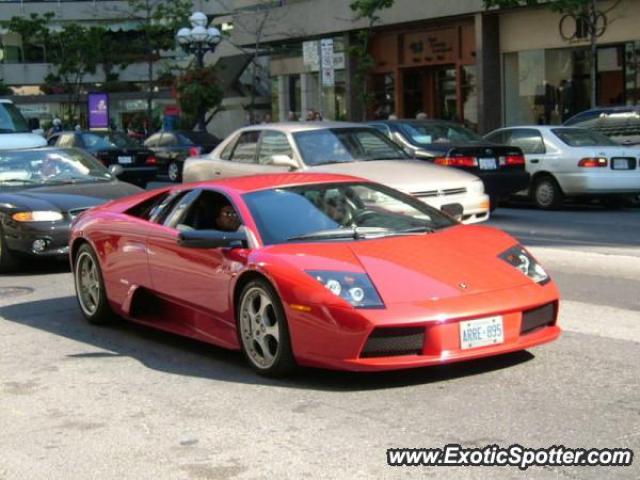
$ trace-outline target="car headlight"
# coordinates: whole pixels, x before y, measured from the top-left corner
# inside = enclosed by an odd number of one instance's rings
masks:
[[[550,277],[540,264],[523,247],[518,245],[513,247],[502,253],[499,257],[522,272],[525,275],[537,283],[542,285],[550,281]]]
[[[27,211],[25,212],[19,212],[12,215],[12,220],[19,222],[47,222],[58,221],[63,219],[63,215],[59,212],[55,211]]]
[[[335,295],[341,297],[352,305],[357,308],[384,308],[384,305],[374,286],[367,274],[338,271],[308,270],[305,272],[313,277]]]

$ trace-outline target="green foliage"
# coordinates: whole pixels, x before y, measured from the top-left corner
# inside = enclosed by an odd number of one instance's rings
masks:
[[[193,119],[198,118],[199,113],[211,110],[219,106],[223,98],[223,92],[217,84],[215,68],[210,66],[187,71],[176,80],[176,88],[179,106],[185,117]]]
[[[530,6],[545,5],[555,11],[563,13],[576,13],[583,12],[592,4],[592,0],[484,0],[486,9],[495,7],[500,8],[510,8],[524,6]]]
[[[395,0],[355,0],[350,3],[350,7],[355,15],[355,20],[366,19],[368,24],[366,29],[360,30],[356,35],[356,42],[349,50],[350,55],[356,59],[356,65],[354,77],[355,88],[359,93],[358,95],[364,107],[363,115],[366,115],[366,110],[373,100],[373,96],[369,93],[368,86],[369,73],[375,64],[375,59],[369,54],[369,46],[375,24],[380,20],[378,13],[393,6]]]

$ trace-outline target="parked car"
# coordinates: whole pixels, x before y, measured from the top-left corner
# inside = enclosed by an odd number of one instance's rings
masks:
[[[582,112],[572,117],[563,124],[569,126],[587,128],[603,134],[620,144],[627,146],[640,146],[640,105],[634,106],[600,107]]]
[[[159,171],[167,174],[170,180],[174,182],[180,182],[182,179],[182,174],[184,163],[187,157],[210,153],[220,142],[220,140],[207,132],[193,131],[172,131],[170,132],[158,132],[148,138],[144,143],[146,147],[153,151],[157,159]]]
[[[244,175],[295,171],[322,172],[355,175],[386,184],[417,197],[428,204],[451,213],[458,212],[465,223],[481,222],[489,218],[489,199],[479,178],[474,175],[461,171],[411,159],[402,149],[374,128],[357,124],[334,122],[297,122],[295,123],[267,124],[243,128],[231,135],[209,154],[187,159],[184,170],[184,180],[189,182]]]
[[[67,148],[75,147],[86,151],[98,159],[107,167],[114,165],[121,165],[124,171],[120,178],[121,180],[132,183],[145,189],[148,182],[154,180],[157,174],[157,160],[153,152],[128,136],[123,132],[101,131],[74,131],[53,134],[48,140],[49,145]]]
[[[6,272],[18,267],[21,259],[25,257],[65,258],[68,254],[69,229],[72,219],[85,210],[113,199],[141,192],[139,188],[117,180],[107,169],[87,153],[76,149],[44,148],[0,151],[0,272]]]
[[[518,147],[496,144],[487,141],[472,131],[458,124],[440,120],[383,120],[367,123],[379,130],[406,150],[409,154],[417,159],[429,161],[439,165],[455,167],[477,175],[484,183],[485,191],[490,197],[492,210],[496,208],[500,200],[505,199],[528,186],[531,176],[526,172],[523,152]]]
[[[46,141],[42,135],[34,134],[30,129],[27,121],[11,101],[6,99],[0,99],[0,150],[26,148],[32,148],[46,146]]]
[[[608,201],[614,202],[640,194],[640,150],[619,145],[604,135],[588,129],[558,126],[522,126],[497,130],[485,136],[488,140],[519,147],[525,152],[526,168],[533,177],[528,192],[538,207],[546,209],[559,207],[565,197],[603,197]]]
[[[388,370],[437,365],[523,350],[556,339],[561,331],[557,323],[559,294],[556,286],[534,257],[508,234],[492,228],[463,225],[411,196],[360,178],[339,175],[283,173],[176,186],[134,196],[99,207],[81,216],[73,225],[70,254],[79,306],[87,321],[97,324],[109,322],[114,315],[233,350],[242,350],[249,364],[260,374],[283,376],[299,365],[358,371]]]

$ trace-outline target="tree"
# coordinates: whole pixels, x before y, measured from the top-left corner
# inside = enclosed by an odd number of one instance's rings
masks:
[[[128,7],[127,16],[139,24],[137,39],[131,47],[142,51],[147,65],[146,91],[147,109],[147,120],[151,125],[153,116],[152,103],[157,82],[155,71],[156,62],[161,58],[163,51],[173,50],[175,46],[175,35],[178,29],[188,23],[188,19],[191,13],[192,5],[192,0],[127,0]]]
[[[208,119],[205,119],[205,124],[209,123],[217,111],[223,98],[223,92],[217,85],[217,81],[215,67],[208,66],[208,67],[199,68],[188,70],[176,79],[176,89],[178,102],[184,118],[184,128],[193,129],[201,111],[207,112],[213,110]]]
[[[355,0],[351,2],[350,7],[355,15],[355,20],[367,19],[367,27],[356,33],[357,43],[351,47],[350,52],[356,59],[356,65],[354,79],[354,86],[363,104],[363,120],[366,120],[367,112],[368,108],[373,98],[369,92],[369,73],[376,62],[369,52],[370,41],[373,35],[373,28],[380,20],[379,13],[383,10],[392,7],[394,0]]]
[[[617,7],[623,0],[617,0],[604,11],[598,10],[598,0],[484,0],[485,7],[488,9],[493,8],[510,8],[524,6],[532,6],[543,5],[556,12],[573,16],[576,20],[576,27],[588,36],[591,50],[591,58],[590,77],[592,86],[590,103],[592,108],[597,107],[597,93],[596,89],[597,73],[597,38],[603,34],[606,27],[606,14]]]

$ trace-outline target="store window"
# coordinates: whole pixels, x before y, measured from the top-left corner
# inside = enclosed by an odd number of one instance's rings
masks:
[[[371,116],[375,119],[386,119],[391,114],[396,112],[395,101],[395,79],[394,74],[390,73],[372,75],[373,112]]]
[[[588,48],[537,50],[509,53],[504,55],[505,97],[505,119],[507,125],[530,124],[558,124],[579,112],[589,108],[591,87],[590,74],[591,55]]]

